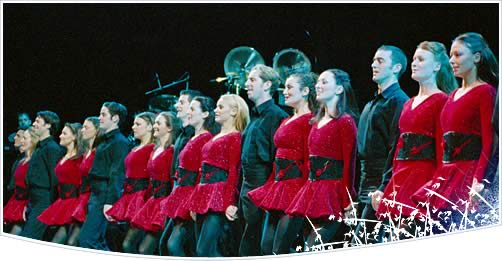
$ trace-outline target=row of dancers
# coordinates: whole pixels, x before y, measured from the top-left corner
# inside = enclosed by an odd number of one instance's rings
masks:
[[[476,226],[497,207],[488,196],[497,197],[498,172],[495,151],[498,115],[493,119],[498,81],[498,63],[486,42],[479,33],[464,33],[453,40],[449,58],[444,44],[432,41],[421,42],[415,51],[411,65],[412,77],[419,85],[418,94],[410,99],[400,87],[398,80],[407,68],[407,59],[402,50],[395,46],[383,45],[376,51],[372,65],[372,79],[379,87],[360,115],[349,74],[341,69],[329,69],[320,73],[298,73],[289,76],[284,84],[284,102],[294,110],[293,115],[287,115],[271,98],[281,83],[277,72],[265,65],[257,65],[250,71],[246,83],[248,98],[255,104],[251,111],[243,98],[233,94],[221,95],[217,102],[195,90],[185,90],[180,93],[175,112],[143,112],[135,115],[132,131],[139,144],[131,149],[120,128],[127,116],[126,106],[116,102],[104,102],[99,117],[89,117],[82,123],[65,123],[57,145],[55,138],[60,120],[55,112],[39,111],[32,127],[18,133],[16,139],[24,156],[14,166],[15,193],[4,208],[4,222],[14,224],[10,233],[36,239],[43,239],[48,227],[55,228],[49,240],[57,243],[110,251],[107,227],[117,224],[127,227],[125,237],[120,239],[122,252],[179,256],[256,256],[328,249],[412,238]],[[360,166],[359,184],[354,183]],[[455,77],[463,80],[460,87]]]

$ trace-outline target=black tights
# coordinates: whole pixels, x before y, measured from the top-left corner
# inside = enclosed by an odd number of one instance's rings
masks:
[[[314,225],[318,230],[316,231],[310,222],[306,225],[310,228],[308,230],[309,232],[306,238],[305,246],[304,247],[304,251],[322,250],[326,249],[330,249],[330,246],[335,249],[335,246],[329,244],[336,234],[341,226],[342,222],[323,220]],[[321,245],[321,241],[325,245]],[[318,240],[318,235],[319,237],[320,240]]]
[[[171,256],[193,256],[194,248],[195,245],[194,224],[191,220],[178,220],[174,221],[174,225],[170,236],[167,243],[168,255]]]
[[[68,236],[68,231],[69,226],[59,226],[56,232],[51,241],[51,242],[61,244],[65,244],[67,240]]]
[[[384,219],[379,228],[377,238],[376,237],[377,243],[381,243],[399,240],[402,240],[421,237],[430,234],[430,231],[428,232],[425,231],[425,226],[424,222],[417,220],[410,222],[401,222],[395,225],[397,227],[391,227],[389,219]],[[394,229],[401,229],[405,231],[400,231],[396,236]],[[407,218],[406,217],[402,217],[403,221]]]
[[[129,229],[123,242],[122,241],[122,246],[124,253],[138,253],[138,247],[142,238],[145,232],[141,230],[136,228],[129,228]]]
[[[139,249],[139,253],[145,255],[153,255],[158,245],[159,236],[155,233],[147,232],[145,236],[140,244]]]
[[[19,224],[15,224],[13,225],[12,226],[12,227],[9,233],[14,235],[18,235],[20,234],[22,230],[22,226],[18,225]]]
[[[223,229],[224,227],[225,217],[223,213],[218,213],[210,212],[203,215],[197,215],[196,228],[197,243],[196,252],[198,257],[220,257],[222,256],[221,252],[218,248],[218,243],[222,235]]]
[[[79,223],[78,224],[74,224],[70,232],[70,235],[67,241],[67,244],[71,246],[77,246],[78,244],[78,237],[80,233],[81,225],[83,224]]]
[[[161,256],[162,256],[166,255],[167,251],[167,241],[170,237],[174,225],[174,221],[172,219],[168,218],[167,218],[164,223],[164,228],[160,236],[158,244],[159,254]]]
[[[282,212],[277,212],[266,212],[264,225],[261,242],[262,251],[264,255],[281,254],[285,254],[290,253],[290,249],[301,231],[302,232],[303,218],[299,217],[288,216]]]
[[[154,233],[148,232],[142,230],[137,228],[131,227],[128,231],[124,240],[122,244],[123,251],[126,253],[136,253],[148,255],[152,255],[155,251],[158,245],[158,235]]]

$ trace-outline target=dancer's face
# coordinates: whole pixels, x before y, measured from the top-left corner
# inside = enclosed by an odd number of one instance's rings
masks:
[[[259,75],[259,71],[257,70],[252,70],[249,74],[246,82],[245,85],[247,89],[247,94],[249,99],[255,103],[264,97],[269,90],[268,90],[267,86],[271,84],[270,82],[264,82],[262,78]]]
[[[73,133],[69,127],[65,126],[62,130],[62,131],[59,137],[60,139],[60,145],[67,147],[74,143],[76,139],[76,135]]]
[[[412,63],[411,62],[412,77],[415,81],[420,82],[426,81],[431,79],[431,78],[435,80],[435,76],[437,72],[440,68],[440,63],[436,62],[435,58],[433,53],[429,51],[424,49],[418,48],[415,52]]]
[[[215,112],[215,121],[221,124],[222,124],[230,120],[233,121],[234,118],[236,114],[236,110],[231,108],[232,107],[229,100],[227,99],[220,98],[217,103],[216,105]]]
[[[158,115],[155,120],[155,122],[153,126],[154,134],[153,134],[155,138],[159,138],[163,137],[171,132],[172,128],[172,127],[167,126],[167,121],[165,117],[161,115]]]
[[[190,104],[190,109],[188,113],[188,121],[191,126],[196,127],[203,124],[204,120],[208,113],[202,111],[200,102],[196,100],[192,100]]]
[[[190,106],[189,95],[181,95],[178,100],[176,104],[175,103],[175,108],[177,113],[177,117],[183,121],[184,121],[187,119],[187,115],[190,109]]]
[[[33,124],[33,128],[36,134],[37,134],[40,136],[42,136],[47,133],[50,133],[50,129],[51,125],[50,124],[45,122],[45,121],[42,117],[38,116],[37,116],[34,123]]]
[[[372,79],[375,83],[380,84],[384,83],[390,78],[394,76],[393,71],[393,67],[391,56],[393,52],[386,50],[377,50],[373,59],[373,63],[371,64],[372,70]]]
[[[326,102],[336,96],[337,90],[340,86],[337,85],[335,77],[333,73],[329,71],[323,71],[325,72],[321,73],[315,86],[316,88],[316,100],[320,102]]]
[[[137,139],[141,139],[140,140],[150,133],[151,133],[153,126],[148,123],[147,121],[140,117],[136,117],[133,124],[132,128],[134,137]]]
[[[288,77],[285,83],[285,87],[283,93],[285,100],[285,104],[291,107],[296,108],[301,105],[304,100],[305,102],[305,98],[308,94],[308,88],[301,86],[298,77]]]
[[[110,113],[108,108],[104,106],[101,109],[99,118],[100,122],[100,129],[101,129],[106,132],[117,126],[118,122],[118,117],[117,115],[113,116]]]
[[[25,152],[29,150],[35,144],[32,144],[32,138],[30,133],[27,129],[23,134],[21,140],[20,138],[21,147],[20,145],[20,150],[21,152]]]
[[[96,128],[93,123],[87,120],[85,120],[82,126],[81,130],[82,138],[85,140],[89,140],[95,137],[96,137],[97,133],[98,130]]]
[[[454,74],[456,77],[463,78],[468,75],[474,70],[476,70],[476,63],[480,61],[480,53],[474,53],[461,41],[454,41],[451,47],[450,56],[450,63],[453,69]]]

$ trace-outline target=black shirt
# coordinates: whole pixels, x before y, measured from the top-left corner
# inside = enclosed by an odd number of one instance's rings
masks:
[[[274,135],[282,120],[289,116],[286,112],[285,112],[270,99],[257,107],[253,108],[251,112],[251,122],[243,132],[241,161],[244,174],[252,172],[255,170],[257,175],[265,175],[267,178],[270,173],[275,156]]]
[[[358,126],[358,133],[357,137],[358,147],[358,155],[361,160],[371,160],[376,159],[385,161],[383,173],[367,173],[374,177],[381,177],[392,168],[392,163],[395,147],[399,133],[398,124],[401,112],[404,104],[409,98],[405,92],[400,87],[399,83],[397,82],[387,88],[381,93],[375,92],[375,98],[367,103],[364,108],[361,115]]]
[[[124,160],[129,151],[128,141],[118,128],[104,134],[100,143],[96,148],[94,162],[88,174],[92,184],[92,179],[102,180],[108,182],[105,204],[113,204],[120,197],[125,177],[125,171]]]
[[[57,180],[54,169],[57,163],[64,155],[67,150],[58,144],[52,136],[51,136],[41,141],[39,141],[31,157],[27,172],[25,179],[27,186],[31,189],[49,189],[52,193],[57,184]]]
[[[187,126],[182,128],[181,131],[174,144],[172,161],[171,170],[170,174],[172,179],[174,180],[175,173],[179,163],[179,154],[181,151],[185,146],[193,135],[194,135],[195,131],[194,127],[190,125]]]

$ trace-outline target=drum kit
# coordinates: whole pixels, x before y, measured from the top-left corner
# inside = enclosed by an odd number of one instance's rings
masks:
[[[226,88],[226,93],[231,93],[239,95],[242,90],[246,90],[245,84],[248,76],[253,67],[259,64],[265,64],[264,58],[258,51],[251,47],[245,46],[240,46],[232,49],[226,56],[224,60],[224,68],[225,76],[215,78],[209,82],[223,83]],[[272,67],[279,75],[283,85],[290,75],[297,73],[307,73],[311,71],[312,66],[308,57],[300,50],[292,48],[288,48],[278,52],[273,56]],[[172,109],[176,100],[176,96],[172,95],[159,95],[151,98],[148,103],[149,109],[154,110],[167,110]],[[186,72],[180,79],[172,83],[162,86],[157,73],[156,78],[159,87],[144,94],[149,94],[156,93],[177,84],[183,83],[187,84],[186,88],[188,89],[188,81],[191,77]],[[282,92],[283,88],[278,88],[279,96],[279,102],[281,105]]]
[[[219,77],[211,81],[216,82],[223,82],[224,80],[227,88],[227,93],[239,94],[242,89],[246,89],[245,84],[248,75],[254,66],[260,64],[266,64],[262,56],[258,51],[251,47],[245,46],[241,46],[232,49],[225,57],[224,64],[225,77]],[[292,48],[288,48],[280,51],[275,54],[273,58],[273,68],[279,75],[283,84],[289,76],[295,73],[307,73],[311,71],[312,66],[307,56],[300,50]],[[283,91],[280,87],[278,90]]]

